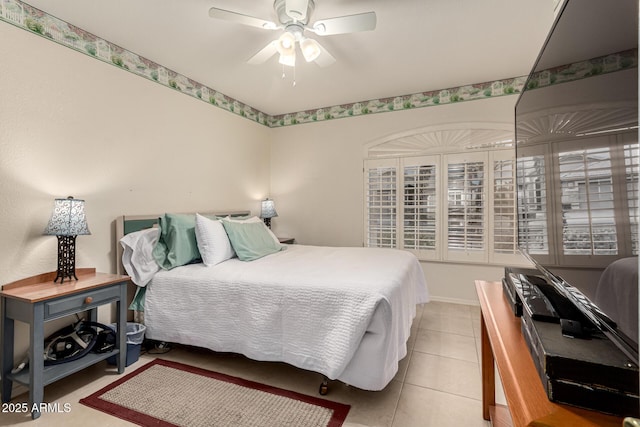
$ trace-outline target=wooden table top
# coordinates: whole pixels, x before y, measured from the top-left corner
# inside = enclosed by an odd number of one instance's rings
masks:
[[[130,276],[96,272],[94,268],[81,268],[76,270],[77,280],[67,278],[63,283],[56,283],[52,280],[56,279],[57,272],[49,272],[27,278],[4,285],[0,293],[3,297],[16,299],[32,303],[85,291],[94,288],[130,280]]]

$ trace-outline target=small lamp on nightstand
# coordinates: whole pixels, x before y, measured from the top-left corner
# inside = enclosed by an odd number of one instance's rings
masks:
[[[56,283],[59,277],[62,283],[66,278],[78,280],[75,273],[75,243],[77,235],[90,235],[85,215],[84,204],[84,200],[75,199],[71,196],[65,199],[55,199],[54,209],[48,224],[44,232],[45,235],[55,235],[58,239],[58,264],[57,275],[54,281]]]
[[[261,209],[260,218],[262,218],[265,224],[269,228],[271,228],[271,218],[279,216],[278,215],[275,209],[274,201],[267,198],[261,202]]]

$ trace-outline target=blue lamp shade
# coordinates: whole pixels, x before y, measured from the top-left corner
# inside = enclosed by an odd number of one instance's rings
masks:
[[[54,209],[44,232],[45,235],[68,236],[87,235],[91,234],[86,221],[84,200],[71,198],[71,196],[65,199],[55,199]]]
[[[262,218],[264,222],[267,227],[271,228],[271,218],[279,216],[276,211],[275,206],[273,200],[267,198],[261,202],[261,209],[260,218]]]
[[[279,216],[278,215],[276,211],[274,201],[270,199],[266,199],[261,202],[261,211],[260,218],[266,219],[271,218]]]
[[[57,274],[54,282],[61,278],[60,284],[62,284],[66,278],[78,280],[75,273],[75,243],[77,235],[87,235],[91,234],[86,221],[84,205],[84,200],[75,199],[71,196],[65,199],[55,199],[54,208],[48,224],[44,231],[44,235],[53,235],[57,236],[58,242],[58,265]]]

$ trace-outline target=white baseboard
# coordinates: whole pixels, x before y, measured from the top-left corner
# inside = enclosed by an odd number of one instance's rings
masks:
[[[475,306],[479,306],[479,301],[477,300],[471,300],[454,298],[442,297],[433,296],[432,298],[431,296],[431,301],[438,302],[443,302],[455,304],[470,305]]]

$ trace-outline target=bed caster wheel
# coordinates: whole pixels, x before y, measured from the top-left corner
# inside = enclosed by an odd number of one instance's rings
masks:
[[[319,394],[323,396],[327,395],[329,390],[328,389],[328,380],[323,380],[319,388]]]

